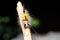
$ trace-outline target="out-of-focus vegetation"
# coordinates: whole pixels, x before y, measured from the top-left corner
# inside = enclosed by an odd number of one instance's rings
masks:
[[[0,23],[8,23],[10,20],[8,16],[4,16],[6,17],[0,17]]]
[[[0,36],[1,40],[3,39],[4,40],[10,40],[10,38],[12,38],[18,35],[19,31],[19,28],[16,28],[16,25],[15,27],[14,25],[15,28],[13,28],[13,27],[11,24],[7,24],[11,22],[10,18],[7,16],[1,17],[0,15]]]
[[[32,18],[31,21],[31,25],[35,27],[36,29],[40,24],[40,20],[36,18]]]

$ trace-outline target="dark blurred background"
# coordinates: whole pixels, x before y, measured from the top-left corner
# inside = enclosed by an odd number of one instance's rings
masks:
[[[49,1],[48,2],[46,0],[44,1],[42,0],[42,1],[41,0],[37,0],[35,1],[35,0],[20,0],[24,4],[25,8],[28,10],[31,16],[34,15],[34,17],[38,18],[40,20],[40,24],[38,28],[35,28],[35,29],[39,34],[46,34],[47,32],[49,32],[49,31],[60,31],[60,25],[59,25],[60,22],[59,21],[59,15],[58,14],[59,14],[59,5],[58,5],[59,3],[53,1]],[[7,16],[9,18],[9,21],[8,22],[0,22],[0,38],[1,40],[6,39],[6,40],[9,40],[10,38],[16,37],[19,33],[21,33],[21,30],[19,30],[19,28],[20,27],[17,22],[18,22],[18,15],[17,15],[16,7],[17,5],[16,5],[19,0],[2,0],[0,1],[0,20],[1,20],[1,18],[3,18]],[[6,39],[8,37],[8,39]],[[33,31],[32,32],[33,33]],[[20,28],[21,29],[21,28]],[[6,35],[7,35],[7,36]],[[9,37],[8,36],[9,36]]]

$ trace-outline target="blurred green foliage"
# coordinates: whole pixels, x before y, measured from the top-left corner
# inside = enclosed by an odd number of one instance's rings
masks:
[[[3,29],[3,28],[0,24],[0,31],[4,30]]]
[[[2,25],[0,25],[0,37],[4,31],[4,29]]]
[[[9,23],[10,22],[10,19],[9,16],[4,16],[4,17],[2,17],[0,16],[0,37],[3,38],[3,40],[9,40],[11,38],[15,37],[16,35],[18,35],[19,32],[19,28],[18,27],[16,28],[16,26],[14,26],[14,29],[12,25],[9,25],[5,23]],[[5,24],[6,24],[6,25]],[[1,36],[2,36],[2,37]]]
[[[10,34],[6,33],[4,33],[3,38],[5,40],[9,40],[10,36]]]
[[[31,25],[35,27],[36,29],[40,24],[40,20],[36,18],[32,18],[31,21]]]
[[[0,16],[0,23],[8,23],[10,20],[11,19],[7,16],[3,17]]]

